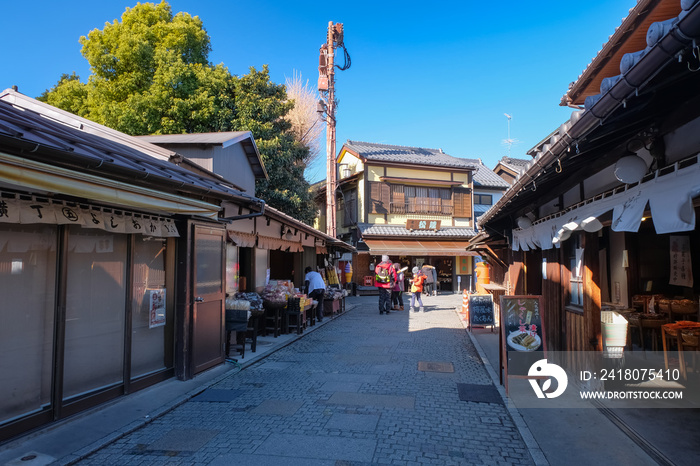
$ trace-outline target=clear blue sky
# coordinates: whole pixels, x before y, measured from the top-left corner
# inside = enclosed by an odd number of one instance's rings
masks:
[[[337,149],[348,139],[370,142],[442,149],[455,157],[481,158],[490,169],[507,153],[508,120],[503,113],[511,114],[510,137],[518,141],[511,146],[511,157],[526,158],[525,153],[570,117],[572,110],[558,105],[563,94],[593,58],[635,4],[635,0],[592,0],[572,2],[545,0],[530,2],[506,0],[492,2],[443,0],[439,2],[381,1],[322,2],[301,0],[171,0],[173,13],[184,11],[201,18],[212,42],[211,63],[226,65],[233,74],[246,74],[250,66],[269,65],[272,81],[283,83],[297,71],[315,87],[318,76],[318,51],[325,40],[328,21],[342,22],[345,30],[345,43],[352,60],[352,68],[336,73],[336,93],[340,102],[337,117]],[[127,7],[136,6],[136,1],[112,0],[58,2],[45,0],[5,2],[0,20],[0,41],[3,45],[0,90],[16,85],[21,92],[34,98],[55,84],[62,73],[76,72],[85,82],[91,70],[80,52],[79,37],[120,17]],[[311,183],[325,178],[325,152],[306,172]]]

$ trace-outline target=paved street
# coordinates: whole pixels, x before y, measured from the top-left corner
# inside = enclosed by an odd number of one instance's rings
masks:
[[[507,409],[503,405],[455,309],[462,296],[447,295],[424,299],[426,313],[411,313],[407,310],[379,316],[375,297],[353,298],[354,306],[342,315],[239,372],[231,372],[183,404],[78,462],[83,465],[168,464],[228,465],[233,464],[258,465],[471,464],[534,464],[527,448]]]

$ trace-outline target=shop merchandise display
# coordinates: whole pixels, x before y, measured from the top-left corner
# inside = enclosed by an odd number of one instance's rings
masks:
[[[262,291],[262,300],[269,305],[285,306],[289,298],[300,298],[300,307],[303,308],[312,303],[312,300],[308,298],[306,294],[299,293],[299,291],[293,287],[293,285],[290,281],[282,280],[277,281],[270,281]]]
[[[259,315],[264,313],[263,303],[263,299],[258,293],[252,292],[240,292],[235,294],[235,299],[248,302],[249,308],[253,315]]]
[[[325,299],[328,300],[335,300],[342,299],[345,295],[346,297],[346,290],[342,290],[337,288],[334,288],[330,287],[326,289],[325,295]]]
[[[340,285],[340,284],[337,272],[335,268],[336,267],[327,267],[325,270],[325,274],[324,281],[329,285]],[[322,269],[322,275],[324,275],[324,271]]]
[[[227,297],[225,301],[225,305],[226,309],[235,310],[243,310],[250,311],[251,307],[251,303],[247,300],[239,299],[235,297]]]
[[[289,296],[293,296],[294,290],[290,282],[281,280],[277,281],[270,281],[265,287],[262,292],[262,296],[263,300],[273,304],[280,305],[280,304],[285,305]]]

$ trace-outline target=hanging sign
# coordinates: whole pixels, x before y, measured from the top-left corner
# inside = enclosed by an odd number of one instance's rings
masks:
[[[109,232],[142,234],[147,236],[164,237],[179,237],[179,233],[173,221],[156,216],[152,216],[123,211],[117,211],[89,205],[82,205],[64,203],[53,201],[37,201],[33,199],[11,198],[0,198],[0,223],[31,224],[72,224],[87,228],[101,229]]]
[[[690,240],[688,236],[670,236],[670,277],[669,284],[688,287],[693,287],[693,282],[692,267],[690,247]]]

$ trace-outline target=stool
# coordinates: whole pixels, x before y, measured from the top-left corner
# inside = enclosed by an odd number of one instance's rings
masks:
[[[228,358],[230,354],[231,344],[231,332],[236,332],[236,342],[235,349],[239,351],[241,358],[245,358],[245,337],[248,325],[248,311],[242,310],[238,310],[226,309],[225,320],[225,329],[226,333],[225,344],[225,356]]]
[[[286,306],[286,303],[275,303],[264,301],[265,313],[265,335],[267,335],[269,329],[271,331],[276,339],[279,336],[282,329],[282,312]]]
[[[293,328],[297,334],[301,334],[306,326],[306,318],[303,311],[300,306],[300,298],[294,298],[290,297],[287,302],[287,306],[285,314],[285,321],[284,325],[286,332],[290,332]]]
[[[257,346],[258,326],[259,326],[258,320],[259,318],[257,313],[253,313],[248,321],[248,325],[246,331],[246,338],[251,338],[251,351],[255,354]]]
[[[651,342],[651,349],[654,351],[658,351],[658,340],[661,335],[661,327],[668,322],[668,317],[661,315],[640,314],[638,317],[638,325],[640,336],[640,346],[643,351],[645,350],[645,333],[649,334]]]
[[[316,309],[318,305],[318,301],[316,305],[311,305],[307,311],[306,310],[307,328],[310,326],[315,326],[316,320]]]

